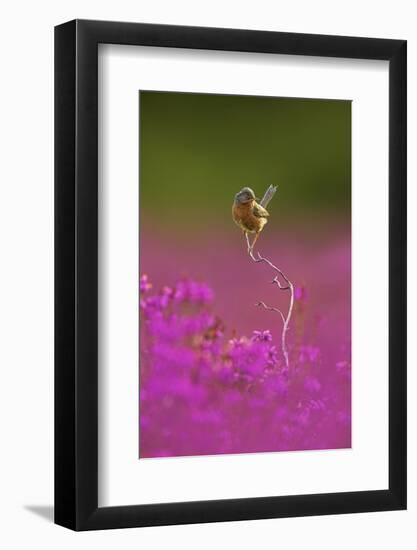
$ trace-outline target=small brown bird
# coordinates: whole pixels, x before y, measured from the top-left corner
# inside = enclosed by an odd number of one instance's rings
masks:
[[[269,214],[266,208],[276,191],[277,187],[270,185],[260,202],[251,188],[247,187],[242,188],[235,196],[232,208],[232,214],[234,222],[242,229],[248,244],[248,252],[252,251],[260,233],[268,220]],[[248,232],[256,234],[251,245],[249,241]]]

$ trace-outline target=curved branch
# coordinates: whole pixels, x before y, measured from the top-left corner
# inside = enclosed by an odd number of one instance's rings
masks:
[[[268,306],[262,301],[255,303],[256,306],[260,306],[267,310],[274,311],[280,314],[283,321],[284,324],[285,322],[285,318],[282,312],[282,311],[277,308],[269,306]]]
[[[279,313],[283,322],[283,327],[281,337],[281,342],[282,352],[285,359],[286,366],[289,367],[289,356],[286,341],[286,334],[289,329],[289,324],[291,319],[294,303],[294,286],[285,274],[267,258],[262,256],[258,251],[256,258],[254,255],[253,249],[250,245],[248,234],[246,232],[246,238],[248,246],[248,256],[256,263],[265,263],[276,272],[276,274],[271,282],[272,284],[276,284],[280,290],[288,290],[290,293],[290,301],[286,317],[279,309],[267,305],[263,302],[258,302],[256,305],[264,308],[265,309]],[[284,285],[280,280],[279,277],[281,277],[285,283]]]

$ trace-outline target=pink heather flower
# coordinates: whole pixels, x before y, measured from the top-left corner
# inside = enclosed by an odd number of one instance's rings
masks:
[[[243,337],[239,337],[241,338],[233,338],[229,340],[229,345],[233,348],[240,348],[247,345],[247,339]]]
[[[260,374],[264,371],[267,364],[266,351],[264,346],[255,342],[248,342],[241,345],[235,346],[229,351],[229,356],[232,361],[235,371],[242,375],[255,376]]]
[[[320,391],[321,387],[320,383],[316,378],[312,377],[306,377],[305,381],[304,382],[304,388],[308,391],[312,393],[316,393]]]
[[[302,302],[306,302],[307,300],[307,294],[306,290],[304,286],[296,286],[294,290],[294,297],[296,301]]]
[[[201,283],[189,282],[189,297],[190,301],[205,304],[209,303],[213,300],[214,296],[212,289],[205,284]]]
[[[320,411],[324,410],[326,407],[326,406],[322,399],[321,401],[320,399],[318,400],[310,400],[308,404],[308,406],[311,408],[309,409]]]
[[[269,366],[273,366],[277,364],[278,362],[278,358],[279,356],[277,348],[273,345],[269,347],[268,352],[268,364]]]
[[[238,377],[231,367],[222,367],[216,374],[217,379],[223,384],[227,386],[231,387],[233,383]]]
[[[178,303],[186,301],[193,303],[200,304],[205,304],[209,303],[213,300],[214,296],[213,290],[204,283],[200,283],[193,281],[183,280],[178,282],[175,288],[174,293],[174,300]]]
[[[145,293],[152,289],[152,284],[149,282],[148,277],[146,274],[143,274],[140,278],[140,285],[139,285],[141,294],[142,293]]]
[[[318,347],[307,345],[302,345],[301,347],[300,345],[299,362],[302,363],[316,363],[320,356],[320,351]]]
[[[350,393],[346,391],[346,378],[338,373],[350,373],[350,362],[342,358],[335,364],[329,364],[319,348],[306,341],[297,342],[289,341],[292,360],[289,369],[283,365],[280,340],[274,343],[270,330],[254,331],[251,337],[237,336],[230,340],[221,320],[212,313],[208,306],[213,299],[213,292],[206,284],[182,279],[173,288],[165,287],[158,293],[148,295],[151,286],[146,276],[142,276],[140,305],[142,317],[141,331],[140,386],[140,457],[147,457],[256,452],[341,447],[350,445]]]
[[[302,426],[305,427],[308,425],[310,418],[310,410],[307,408],[303,409],[301,409],[295,416],[295,421]]]
[[[351,415],[344,411],[342,411],[337,414],[337,420],[342,424],[346,425],[350,425],[351,419]]]
[[[346,361],[340,361],[336,363],[336,369],[340,372],[342,372],[349,368],[349,363]]]
[[[168,300],[166,296],[160,295],[149,296],[149,297],[142,300],[143,308],[146,313],[151,314],[162,310],[166,308],[168,304]]]
[[[252,340],[254,341],[271,342],[272,340],[272,335],[270,331],[268,330],[263,331],[259,331],[255,330],[253,333]]]
[[[340,361],[336,363],[336,372],[344,378],[349,379],[351,375],[351,369],[350,362],[348,361]]]
[[[279,396],[285,396],[288,392],[288,381],[286,377],[281,375],[274,375],[267,378],[266,381],[267,390],[272,398],[274,398],[278,395]]]

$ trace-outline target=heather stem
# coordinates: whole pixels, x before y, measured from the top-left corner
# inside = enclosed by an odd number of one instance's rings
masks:
[[[267,305],[263,302],[258,302],[256,305],[263,307],[265,309],[279,313],[283,322],[283,327],[281,337],[281,342],[282,352],[285,359],[286,366],[289,367],[289,355],[287,347],[286,338],[287,331],[289,330],[289,324],[291,319],[294,303],[294,286],[284,273],[269,260],[263,256],[258,252],[256,257],[254,256],[253,249],[250,245],[248,236],[246,233],[246,238],[248,246],[248,253],[251,259],[256,263],[265,263],[273,269],[277,274],[271,282],[279,287],[280,290],[289,290],[290,294],[290,301],[286,317],[279,309]],[[285,281],[285,285],[281,283],[278,277],[279,276]]]

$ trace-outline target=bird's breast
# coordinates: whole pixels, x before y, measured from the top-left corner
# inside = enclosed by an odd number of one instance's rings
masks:
[[[260,232],[267,221],[266,218],[259,218],[253,214],[253,209],[250,203],[248,204],[238,204],[234,203],[232,208],[232,212],[233,218],[236,224],[244,230],[251,232]]]

